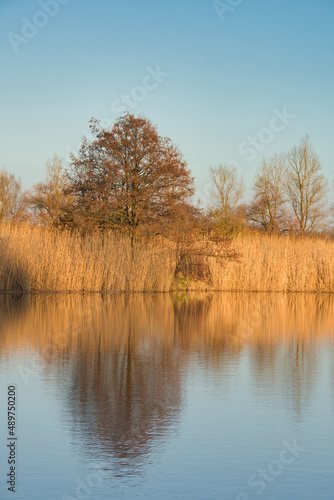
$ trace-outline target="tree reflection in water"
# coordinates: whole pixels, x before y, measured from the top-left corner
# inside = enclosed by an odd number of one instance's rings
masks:
[[[222,294],[156,295],[6,295],[0,296],[1,333],[0,338],[0,360],[11,352],[28,352],[37,354],[45,379],[52,373],[59,383],[64,412],[71,412],[71,430],[74,441],[82,453],[111,462],[111,467],[120,475],[138,471],[151,457],[152,448],[160,439],[161,445],[171,432],[176,432],[182,410],[184,380],[191,371],[192,362],[200,363],[204,370],[216,373],[219,383],[226,386],[245,352],[250,359],[250,376],[256,380],[256,386],[267,398],[279,404],[280,398],[289,398],[294,417],[298,419],[311,394],[318,364],[316,345],[326,337],[333,340],[334,299],[331,295],[243,294],[220,293]]]

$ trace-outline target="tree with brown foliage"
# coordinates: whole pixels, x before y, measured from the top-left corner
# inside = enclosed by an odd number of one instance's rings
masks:
[[[223,267],[227,261],[237,260],[239,256],[233,248],[231,239],[225,237],[217,228],[213,221],[209,218],[198,207],[188,206],[186,205],[179,208],[175,219],[172,224],[166,224],[162,233],[171,243],[171,252],[174,256],[175,263],[174,280],[174,287],[178,287],[183,280],[186,289],[188,281],[201,281],[212,285],[211,274],[211,264],[214,263]]]
[[[189,202],[194,192],[193,179],[181,154],[169,138],[159,136],[156,128],[148,119],[128,113],[117,120],[112,129],[104,128],[99,121],[91,119],[90,126],[93,136],[93,140],[84,139],[78,154],[72,156],[71,168],[69,174],[71,194],[74,198],[74,215],[77,226],[83,225],[87,228],[113,228],[127,231],[133,235],[141,231],[159,230],[160,224],[175,220],[179,207]]]

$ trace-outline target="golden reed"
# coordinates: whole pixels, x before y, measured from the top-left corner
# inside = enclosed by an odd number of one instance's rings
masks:
[[[82,351],[88,356],[103,351],[108,355],[112,352],[126,352],[130,349],[141,355],[160,349],[167,351],[171,357],[176,348],[178,354],[187,357],[193,351],[205,352],[214,356],[220,352],[237,352],[251,345],[263,352],[267,348],[268,354],[280,353],[280,346],[313,346],[324,341],[332,342],[334,338],[334,296],[329,294],[214,293],[200,293],[191,294],[59,294],[0,294],[0,316],[1,322],[0,359],[4,352],[26,350],[28,346],[32,352],[40,352],[47,358],[72,355]],[[294,354],[288,350],[287,355]]]
[[[175,250],[166,240],[134,241],[132,245],[129,237],[112,233],[88,235],[84,237],[66,231],[22,225],[15,226],[3,224],[0,228],[0,291],[81,292],[117,292],[122,291],[137,292],[150,291],[165,292],[170,290],[173,282],[176,255]],[[240,254],[239,262],[229,261],[223,268],[209,257],[210,276],[207,283],[199,282],[187,282],[186,287],[190,290],[201,290],[206,289],[227,291],[334,292],[334,242],[321,239],[303,239],[286,236],[275,236],[256,234],[250,234],[233,239],[232,247]]]

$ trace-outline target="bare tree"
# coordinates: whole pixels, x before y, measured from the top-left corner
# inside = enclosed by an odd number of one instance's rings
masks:
[[[266,231],[270,232],[285,229],[284,225],[286,218],[286,212],[285,208],[286,200],[284,190],[286,178],[286,156],[281,154],[277,154],[268,159],[263,159],[261,164],[256,173],[253,187],[254,195],[253,201],[248,208],[247,214],[250,221],[261,227]]]
[[[22,191],[21,184],[21,180],[15,178],[14,174],[11,174],[4,169],[0,170],[0,221],[6,222],[17,219],[22,215],[24,208],[24,197]]]
[[[71,201],[70,195],[66,193],[68,182],[66,174],[63,167],[62,161],[56,154],[52,159],[47,161],[46,166],[46,175],[45,182],[39,183],[34,186],[32,193],[30,196],[30,204],[37,214],[39,220],[43,223],[57,226],[62,225],[65,223]]]
[[[305,136],[300,142],[299,146],[292,148],[287,158],[288,164],[286,182],[285,188],[287,196],[291,203],[296,218],[298,222],[298,228],[301,235],[312,232],[320,227],[327,217],[327,212],[326,208],[327,204],[328,183],[321,171],[321,165],[318,157],[312,148],[308,136]]]
[[[245,188],[244,183],[235,166],[221,165],[217,168],[210,167],[209,172],[210,172],[211,186],[210,195],[212,202],[210,209],[209,207],[211,217],[225,230],[229,227],[237,223],[238,217],[237,213],[239,204],[243,196]]]

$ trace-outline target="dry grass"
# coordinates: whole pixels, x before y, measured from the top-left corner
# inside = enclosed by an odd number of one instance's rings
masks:
[[[130,291],[134,292],[153,291],[165,292],[171,289],[175,267],[175,250],[164,240],[144,241],[135,241],[132,248],[128,237],[110,233],[105,235],[95,234],[84,237],[66,232],[23,225],[16,226],[0,225],[0,291],[34,291],[71,292]],[[235,238],[232,245],[240,255],[240,262],[227,262],[223,269],[212,259],[210,260],[211,284],[185,281],[182,286],[194,291],[209,288],[213,290],[236,291],[315,292],[334,292],[334,242],[320,239],[301,239],[289,237],[270,236],[254,234]]]
[[[219,269],[212,263],[214,282],[214,289],[234,291],[262,291],[285,292],[334,292],[334,242],[322,239],[300,238],[274,236],[253,234],[248,236],[235,238],[233,246],[241,254],[240,263],[230,262],[223,271]]]
[[[167,291],[170,287],[172,268],[167,247],[163,248],[159,242],[149,242],[144,244],[137,242],[131,247],[130,239],[125,236],[110,234],[106,235],[94,234],[83,238],[78,234],[34,227],[28,225],[14,226],[2,225],[0,229],[0,291],[29,291],[86,292],[109,291]]]

